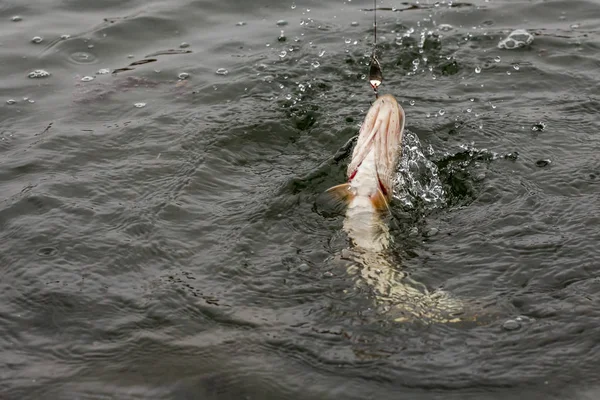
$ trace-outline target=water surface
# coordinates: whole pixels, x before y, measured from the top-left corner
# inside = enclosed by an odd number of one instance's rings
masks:
[[[6,1],[0,4],[0,154],[0,272],[0,397],[8,399],[367,399],[594,399],[598,397],[600,304],[598,204],[600,166],[597,136],[600,7],[596,1],[519,1],[419,2],[419,7],[388,1],[379,2],[378,24],[384,81],[381,92],[394,94],[406,110],[407,131],[393,210],[396,267],[431,289],[441,287],[459,297],[475,301],[488,311],[479,324],[395,323],[373,304],[373,296],[333,260],[349,245],[341,231],[342,217],[323,215],[313,206],[320,192],[344,181],[348,147],[373,98],[365,78],[372,44],[370,1],[241,1],[237,0],[117,1]],[[515,29],[525,29],[535,37],[529,47],[499,50],[498,43]],[[48,71],[48,78],[27,78],[34,69]]]

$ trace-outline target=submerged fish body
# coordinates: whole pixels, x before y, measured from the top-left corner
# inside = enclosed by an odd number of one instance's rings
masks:
[[[389,311],[396,321],[409,321],[417,319],[429,322],[457,322],[463,320],[455,316],[462,312],[462,303],[440,290],[430,293],[423,285],[413,281],[390,261],[392,257],[387,250],[391,244],[390,230],[382,216],[389,211],[389,203],[392,196],[395,173],[401,154],[401,145],[404,128],[405,113],[394,97],[388,94],[380,97],[373,103],[364,120],[347,170],[348,182],[331,188],[327,192],[347,207],[343,227],[353,245],[350,258],[354,263],[349,272],[358,275],[361,281],[367,284],[375,295],[377,303]]]

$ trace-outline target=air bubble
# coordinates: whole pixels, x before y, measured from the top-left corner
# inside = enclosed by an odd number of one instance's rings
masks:
[[[275,23],[279,26],[284,26],[288,25],[288,22],[285,20],[279,20]]]
[[[518,321],[514,320],[506,320],[502,326],[504,330],[511,331],[521,328],[521,324]]]
[[[345,39],[345,43],[348,44],[352,43],[351,42],[351,40],[352,39],[349,38]]]
[[[497,63],[501,61],[501,57],[500,56],[496,56],[494,59],[495,62]]]
[[[246,24],[246,22],[242,21],[240,21],[236,23],[236,26],[245,26]]]
[[[9,105],[13,105],[17,103],[17,101],[13,99],[10,99],[5,102]]]
[[[445,114],[445,110],[444,109],[440,109],[438,112],[439,115],[441,116]]]
[[[190,75],[187,73],[183,72],[179,74],[178,75],[178,79],[180,80],[184,80],[188,79]]]
[[[22,21],[22,17],[18,16],[13,16],[11,19],[12,22],[18,22]]]
[[[32,44],[33,43],[38,44],[42,42],[43,40],[43,38],[39,36],[36,36],[31,39]]]
[[[28,77],[32,79],[43,78],[50,76],[50,73],[44,70],[38,69],[40,70],[35,70],[29,73],[28,76]]]
[[[296,5],[294,4],[292,4],[291,7],[291,9],[296,9]]]
[[[90,53],[86,52],[75,52],[70,55],[70,59],[75,62],[79,64],[87,64],[92,63],[96,60],[96,56]]]
[[[449,24],[441,24],[438,26],[439,30],[444,31],[449,31],[453,29],[453,26]]]
[[[68,34],[64,34],[60,36],[61,41],[62,40],[66,40],[70,38],[72,36]]]
[[[87,82],[94,80],[94,76],[85,76],[80,79],[82,80],[80,81]]]
[[[319,57],[322,57],[326,52],[327,51],[323,50],[319,53]]]
[[[540,132],[545,130],[546,126],[547,125],[543,122],[539,122],[531,126],[531,128],[532,131],[540,131]]]
[[[517,29],[509,34],[506,38],[502,39],[498,44],[497,47],[501,49],[512,49],[524,47],[531,44],[535,38],[530,33],[523,29]]]
[[[415,100],[410,100],[409,103],[412,107],[413,106],[415,105]]]
[[[515,64],[514,63],[513,68],[518,71],[520,68],[519,64]]]
[[[351,21],[351,26],[355,27],[358,26],[359,26],[359,22],[355,21],[353,21],[352,23]]]
[[[110,69],[104,68],[99,70],[95,73],[98,75],[105,75],[110,73]]]
[[[224,68],[219,68],[218,70],[217,68],[216,74],[221,75],[226,75],[228,74],[228,70]]]
[[[475,69],[475,73],[477,74],[481,73],[481,68],[480,66],[476,66]]]
[[[283,50],[279,53],[279,57],[282,58],[283,58],[287,55],[287,51]]]
[[[320,67],[320,63],[317,61],[315,61],[311,63],[311,65],[313,68],[317,68]]]
[[[190,44],[186,42],[183,42],[178,46],[183,49],[186,48],[190,47]]]
[[[137,103],[136,104],[135,102],[134,107],[138,108],[142,108],[146,106],[146,103],[140,102]]]

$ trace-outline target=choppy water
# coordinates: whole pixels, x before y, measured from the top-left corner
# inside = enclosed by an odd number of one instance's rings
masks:
[[[331,259],[346,247],[341,216],[323,216],[313,207],[318,193],[343,181],[350,141],[373,99],[365,77],[372,43],[370,1],[238,1],[234,0],[120,1],[8,1],[0,2],[0,250],[0,399],[397,399],[596,399],[600,394],[600,275],[598,99],[600,4],[596,1],[517,1],[421,2],[410,10],[401,2],[381,1],[378,24],[385,80],[381,92],[394,94],[404,105],[408,127],[394,204],[394,253],[398,268],[431,288],[441,287],[459,297],[478,301],[495,315],[475,325],[394,323],[372,307],[372,296]],[[502,49],[497,46],[514,29],[526,29],[535,40],[524,48]],[[37,69],[51,75],[28,78]]]

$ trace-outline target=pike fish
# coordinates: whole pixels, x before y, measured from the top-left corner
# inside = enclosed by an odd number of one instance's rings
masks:
[[[354,246],[349,253],[353,264],[349,271],[371,287],[377,303],[397,321],[412,321],[416,319],[428,322],[458,322],[462,320],[459,316],[463,311],[463,303],[441,290],[429,292],[424,285],[414,281],[392,263],[389,251],[392,240],[389,228],[384,218],[390,211],[390,200],[392,199],[395,174],[401,155],[401,146],[405,123],[405,112],[392,95],[386,94],[378,98],[371,106],[364,120],[347,169],[348,182],[330,188],[326,192],[334,202],[346,206],[343,228]]]

